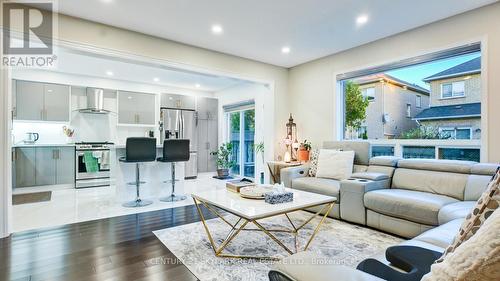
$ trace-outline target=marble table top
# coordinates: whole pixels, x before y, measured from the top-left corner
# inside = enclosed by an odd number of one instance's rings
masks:
[[[261,200],[241,198],[239,194],[223,189],[215,191],[200,191],[192,193],[192,197],[199,201],[201,201],[215,206],[240,217],[250,220],[254,220],[304,209],[315,206],[335,202],[338,198],[314,193],[291,189],[286,188],[286,191],[293,192],[293,201],[279,204],[269,204]]]

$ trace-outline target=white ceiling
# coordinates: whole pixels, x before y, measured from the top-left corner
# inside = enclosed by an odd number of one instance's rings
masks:
[[[214,92],[246,82],[247,81],[227,77],[198,73],[176,69],[157,66],[140,64],[136,62],[130,62],[76,52],[60,48],[57,51],[57,67],[54,71],[63,73],[88,76],[154,85],[162,85],[199,91]],[[108,71],[112,72],[112,76],[107,74]],[[153,80],[158,77],[158,81]]]
[[[442,19],[498,1],[496,0],[313,0],[140,0],[66,0],[57,2],[61,13],[201,47],[285,67],[291,67],[305,62],[348,49]],[[213,35],[211,29],[212,24],[220,24],[223,28],[223,35]],[[356,19],[361,14],[368,15],[368,22],[362,26],[357,26]],[[289,46],[291,50],[290,54],[281,54],[282,46]]]

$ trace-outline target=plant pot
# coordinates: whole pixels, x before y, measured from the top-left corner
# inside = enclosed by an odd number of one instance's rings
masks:
[[[300,162],[307,162],[309,159],[309,151],[307,150],[299,150],[297,154],[297,160]]]
[[[228,177],[229,175],[229,169],[217,169],[217,176],[220,178]]]

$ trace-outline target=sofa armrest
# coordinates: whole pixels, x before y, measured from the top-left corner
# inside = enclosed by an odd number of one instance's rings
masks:
[[[389,188],[390,184],[390,179],[386,174],[372,173],[357,173],[353,174],[358,178],[352,178],[341,181],[340,188],[340,215],[342,219],[352,222],[364,225],[366,224],[366,209],[364,205],[364,194],[369,191]]]
[[[281,169],[280,174],[281,183],[282,181],[286,187],[292,188],[292,183],[293,179],[304,177],[308,176],[309,169],[309,165],[299,165],[301,166],[297,166],[285,168]]]

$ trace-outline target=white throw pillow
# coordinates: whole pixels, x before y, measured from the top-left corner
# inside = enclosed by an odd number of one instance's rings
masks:
[[[340,180],[346,179],[351,177],[353,169],[355,152],[353,151],[342,151],[327,149],[321,149],[319,154],[316,175],[316,177],[333,179]]]

